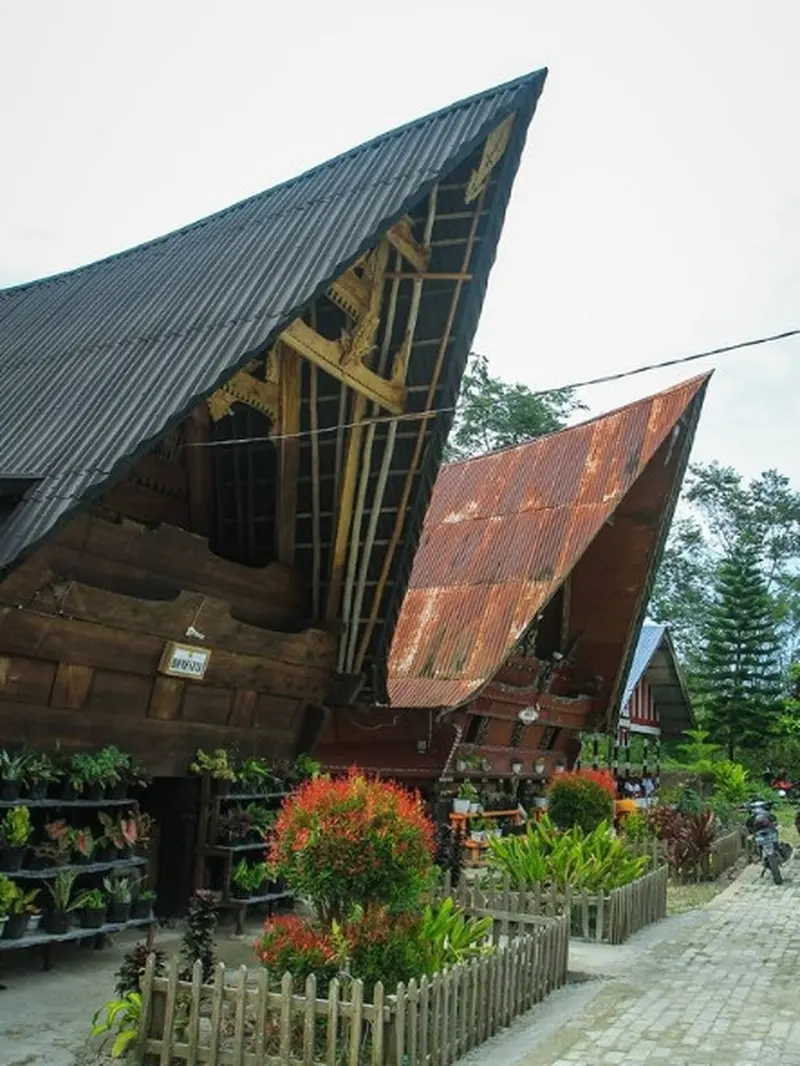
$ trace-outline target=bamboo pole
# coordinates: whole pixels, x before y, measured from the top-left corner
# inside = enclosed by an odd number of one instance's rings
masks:
[[[368,571],[395,446],[398,422],[394,419],[389,425],[373,500],[371,505],[360,563],[352,608],[352,620],[345,638],[346,649],[345,668],[352,672]],[[423,288],[423,278],[413,274],[412,291],[402,348],[410,361]],[[399,278],[393,282],[390,306],[380,359],[379,374],[387,373],[399,282]],[[436,186],[429,195],[427,213],[422,239],[423,245],[427,247],[431,239],[435,221],[438,192]],[[374,425],[370,425],[365,448],[365,458],[363,478],[365,492],[368,478],[376,429]],[[373,417],[379,414],[376,406],[373,410]],[[404,383],[408,368],[407,364],[404,370]]]
[[[361,670],[377,620],[380,605],[406,518],[414,477],[421,458],[425,441],[425,423],[422,423],[418,432],[415,447],[406,477],[397,511],[397,516],[376,587],[370,614],[359,645],[353,668],[357,672]],[[457,312],[464,283],[459,281],[455,285],[443,335],[426,395],[425,409],[430,410],[433,405]],[[472,256],[485,195],[485,189],[478,198],[461,266],[462,273],[467,271]]]

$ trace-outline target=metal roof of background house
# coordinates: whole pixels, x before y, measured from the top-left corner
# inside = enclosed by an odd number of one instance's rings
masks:
[[[375,139],[300,176],[187,227],[82,268],[0,292],[0,469],[37,480],[0,529],[0,572],[17,562],[83,503],[96,496],[134,457],[143,453],[251,358],[266,351],[280,332],[392,224],[422,202],[433,187],[463,162],[508,115],[516,114],[512,138],[495,181],[494,198],[483,233],[485,245],[475,272],[474,294],[462,302],[445,392],[456,394],[526,133],[547,73],[539,71],[456,104]],[[421,470],[413,505],[420,522],[406,537],[412,551],[449,424],[446,415],[430,431],[440,437],[438,454]],[[395,584],[401,596],[405,581],[395,573]]]
[[[695,724],[694,712],[668,627],[663,625],[648,624],[642,627],[620,704],[624,708],[640,681],[645,678],[659,716],[662,737],[666,739],[676,739]]]
[[[627,703],[653,657],[661,642],[666,630],[666,626],[646,624],[642,627],[629,672],[626,681],[621,699],[622,707]]]
[[[536,615],[543,609],[695,399],[702,397],[709,375],[703,375],[587,422],[516,447],[443,467],[436,483],[389,657],[389,697],[396,707],[456,707],[473,697],[495,674]]]

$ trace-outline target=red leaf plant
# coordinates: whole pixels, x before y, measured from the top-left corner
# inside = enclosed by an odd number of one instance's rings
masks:
[[[396,914],[417,905],[421,893],[430,882],[434,847],[432,823],[425,814],[420,797],[391,782],[368,778],[354,769],[344,778],[319,777],[305,782],[285,804],[277,820],[269,859],[279,877],[284,877],[293,894],[310,899],[322,924],[348,919],[356,906],[365,911],[375,905],[385,905]]]

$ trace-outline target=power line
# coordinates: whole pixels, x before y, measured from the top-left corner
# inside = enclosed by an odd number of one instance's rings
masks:
[[[650,372],[744,349],[768,344],[800,336],[800,328],[787,331],[645,365],[616,373],[601,376],[569,384],[530,392],[531,397],[540,397],[617,381]],[[457,407],[449,406],[422,412],[412,412],[399,415],[381,416],[360,421],[301,431],[289,434],[278,434],[265,437],[234,438],[226,440],[184,443],[183,447],[213,448],[241,444],[257,443],[267,441],[273,442],[328,434],[361,426],[377,425],[394,422],[426,420],[442,414],[454,413]],[[473,351],[470,355],[480,355]]]

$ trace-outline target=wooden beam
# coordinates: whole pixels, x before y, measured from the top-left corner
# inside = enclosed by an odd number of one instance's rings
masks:
[[[207,404],[212,420],[217,421],[229,414],[235,402],[244,403],[266,415],[275,425],[279,406],[279,395],[277,385],[271,381],[262,381],[256,378],[245,368],[238,372],[208,399]]]
[[[353,424],[349,432],[339,499],[338,519],[332,557],[331,570],[326,609],[326,620],[333,621],[337,616],[345,566],[350,529],[353,517],[358,468],[364,426],[363,419],[367,402],[366,397],[360,392],[355,395],[352,418]]]
[[[414,268],[418,273],[427,270],[430,259],[430,249],[421,244],[414,236],[412,219],[406,217],[395,224],[387,233],[387,238],[389,242]]]
[[[278,492],[277,553],[278,562],[290,566],[294,563],[299,465],[300,395],[300,363],[296,353],[279,344],[275,353],[278,366],[280,402],[280,413],[278,427],[280,468]]]
[[[440,272],[436,273],[424,272],[420,273],[414,272],[392,271],[386,273],[386,279],[429,281],[471,281],[473,277],[473,273],[447,272]]]
[[[186,420],[184,435],[187,446],[185,450],[188,490],[188,511],[191,532],[207,537],[210,533],[213,492],[212,483],[211,454],[208,447],[210,420],[208,406],[204,403],[197,407]]]
[[[367,367],[358,358],[348,362],[349,349],[340,341],[332,341],[324,338],[298,318],[280,335],[283,343],[305,358],[309,360],[360,395],[394,414],[402,413],[405,401],[405,391],[403,387],[385,379]]]

